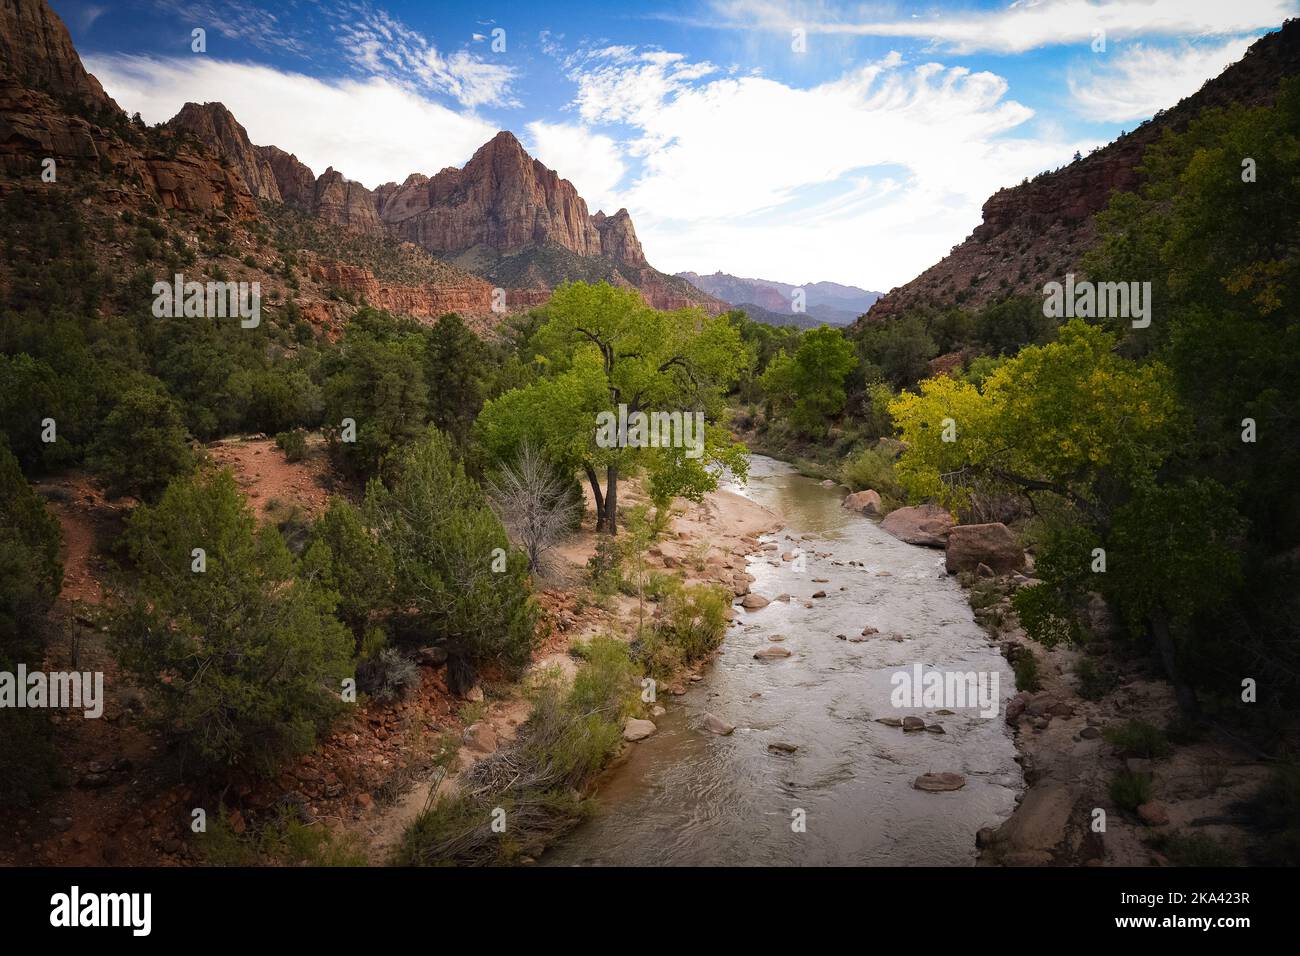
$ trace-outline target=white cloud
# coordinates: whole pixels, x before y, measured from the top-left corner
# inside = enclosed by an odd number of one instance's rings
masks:
[[[713,67],[658,53],[612,63],[596,60],[573,71],[578,113],[588,125],[617,124],[630,128],[628,155],[641,157],[640,176],[622,193],[652,263],[665,270],[726,271],[798,282],[825,279],[884,289],[907,280],[942,256],[980,221],[980,205],[996,189],[1068,161],[1073,152],[1099,143],[1066,141],[1054,127],[1033,137],[1022,132],[1034,111],[1006,97],[1007,81],[994,74],[934,63],[906,64],[897,52],[817,86],[799,89],[762,76],[719,76]]]
[[[364,1],[343,7],[334,27],[346,58],[364,71],[399,84],[451,95],[466,107],[519,105],[510,92],[517,71],[502,63],[494,63],[463,50],[446,55],[427,39],[384,10],[374,8]]]
[[[527,144],[531,154],[573,184],[592,212],[602,209],[611,214],[619,208],[613,192],[626,173],[626,166],[617,143],[610,136],[594,133],[581,125],[535,121],[527,125]]]
[[[1297,0],[1089,0],[1017,0],[1003,7],[975,12],[913,14],[905,18],[886,18],[854,21],[827,3],[807,0],[714,0],[713,6],[718,18],[712,25],[787,33],[802,27],[810,37],[817,34],[906,38],[932,41],[953,52],[990,51],[1000,53],[1016,53],[1047,46],[1091,43],[1096,30],[1105,31],[1108,40],[1142,36],[1235,35],[1276,27],[1300,10]]]
[[[127,112],[139,111],[148,123],[167,121],[187,102],[222,101],[247,130],[254,145],[275,145],[295,154],[319,176],[329,165],[372,188],[386,181],[401,181],[411,172],[433,173],[449,165],[461,165],[498,130],[494,125],[431,102],[384,78],[328,82],[259,65],[224,62],[205,57],[159,59],[141,56],[86,56],[86,66]]]
[[[1159,110],[1174,105],[1182,98],[1196,92],[1202,84],[1242,57],[1255,38],[1245,37],[1210,45],[1185,45],[1175,48],[1152,47],[1137,43],[1086,69],[1069,74],[1068,84],[1076,113],[1093,120],[1119,122],[1149,117]]]

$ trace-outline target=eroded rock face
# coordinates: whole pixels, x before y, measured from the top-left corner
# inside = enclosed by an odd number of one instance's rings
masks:
[[[600,254],[615,261],[634,267],[641,267],[647,265],[641,245],[635,234],[630,215],[625,207],[609,218],[600,210],[591,218],[599,234]]]
[[[949,574],[975,570],[982,565],[1001,575],[1024,568],[1025,554],[1014,534],[1002,523],[988,523],[986,524],[960,525],[952,528],[947,537],[945,565]]]
[[[272,145],[256,147],[258,154],[267,164],[276,182],[277,188],[283,202],[301,210],[314,213],[315,191],[316,178],[311,169],[298,160],[296,156]]]
[[[172,128],[190,132],[233,165],[255,197],[280,202],[282,198],[275,175],[265,156],[252,145],[245,129],[222,103],[216,102],[201,104],[189,102],[166,124]]]
[[[400,285],[380,282],[369,269],[333,260],[314,262],[309,270],[312,280],[362,297],[373,306],[395,313],[420,318],[437,318],[452,311],[466,317],[491,314],[493,289],[487,282],[469,277],[459,282],[415,285]]]
[[[939,548],[945,547],[947,537],[953,525],[952,515],[944,509],[934,505],[921,506],[899,508],[889,514],[881,523],[881,528],[897,538],[911,544]]]
[[[843,499],[842,506],[852,511],[869,516],[880,515],[882,502],[879,493],[874,490],[869,489],[850,494]]]
[[[0,75],[9,76],[23,86],[57,94],[76,96],[95,104],[118,108],[115,102],[107,96],[97,79],[85,70],[64,23],[43,0],[1,0],[0,5]]]
[[[377,213],[373,194],[360,183],[349,180],[341,173],[330,167],[316,180],[314,194],[314,212],[321,220],[367,235],[381,235],[385,231]]]
[[[601,255],[601,236],[584,203],[572,184],[528,155],[513,134],[503,130],[477,151],[463,169],[446,168],[430,179],[413,176],[395,190],[383,188],[382,221],[399,235],[437,254],[454,255],[480,246],[503,254],[552,241],[583,256]]]

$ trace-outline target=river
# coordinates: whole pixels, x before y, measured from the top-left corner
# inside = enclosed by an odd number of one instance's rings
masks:
[[[1015,691],[1013,674],[973,618],[964,593],[943,568],[943,552],[904,544],[841,506],[842,492],[799,475],[788,464],[753,455],[749,483],[727,486],[782,515],[787,527],[763,538],[779,547],[751,557],[752,590],[768,597],[790,594],[792,599],[742,613],[714,661],[682,697],[666,697],[657,734],[637,744],[600,790],[594,815],[542,855],[544,865],[972,865],[976,859],[975,832],[1009,817],[1023,780],[1001,706]],[[975,706],[938,716],[936,707],[896,708],[891,704],[891,675],[916,666],[998,675],[998,715],[984,718]],[[963,789],[936,793],[914,790],[913,779],[930,771],[965,774]],[[907,732],[874,719],[909,715],[942,725],[945,733]],[[778,634],[791,657],[761,662],[752,656]],[[719,737],[700,728],[709,712],[735,725],[734,734]],[[857,644],[836,635],[858,636],[869,625],[881,633]],[[805,567],[779,558],[797,547],[805,553]],[[771,743],[793,744],[793,754],[768,749]]]

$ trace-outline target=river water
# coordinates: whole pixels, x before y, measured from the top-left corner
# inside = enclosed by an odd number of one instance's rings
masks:
[[[596,814],[542,855],[544,865],[968,865],[975,863],[975,832],[1008,817],[1023,781],[1003,716],[1005,699],[1015,694],[1014,676],[973,618],[964,593],[943,568],[943,552],[904,544],[841,506],[842,492],[799,475],[785,463],[753,455],[748,485],[727,487],[777,511],[788,526],[762,539],[780,547],[751,557],[752,590],[771,598],[788,592],[792,600],[741,613],[714,662],[684,696],[661,699],[669,713],[657,719],[658,733],[636,745],[599,792]],[[998,714],[990,719],[971,706],[940,716],[936,707],[896,708],[891,702],[891,675],[915,666],[998,676]],[[967,781],[960,791],[934,793],[913,789],[913,779],[928,771],[962,773]],[[908,732],[875,722],[875,718],[909,716],[940,724],[946,733]],[[736,725],[731,736],[716,736],[700,727],[707,712]],[[777,635],[790,658],[765,662],[752,658]],[[857,644],[837,637],[859,635],[869,625],[881,633]],[[783,551],[803,550],[805,563],[780,561]],[[793,754],[769,750],[771,743],[793,744]]]

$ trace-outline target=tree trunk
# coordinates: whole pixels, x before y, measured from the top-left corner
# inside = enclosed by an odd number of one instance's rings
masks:
[[[598,532],[603,531],[605,522],[605,500],[601,490],[595,469],[590,465],[584,465],[585,472],[592,490],[596,511],[596,528]]]
[[[1199,705],[1195,691],[1192,687],[1182,681],[1177,664],[1176,649],[1169,626],[1168,615],[1163,607],[1157,607],[1148,614],[1148,624],[1167,676],[1174,688],[1180,710],[1185,717],[1196,719],[1199,715]]]
[[[610,535],[617,535],[617,505],[618,465],[610,464],[607,469],[605,496],[605,509],[606,529]]]

